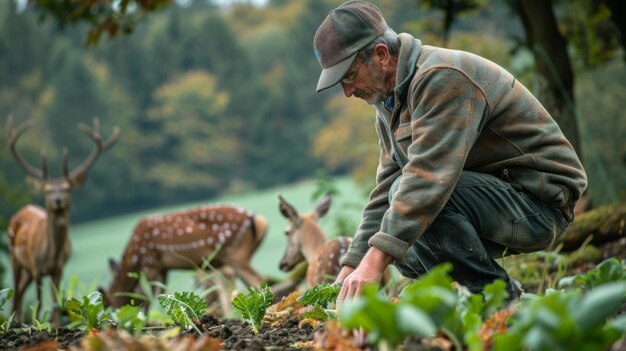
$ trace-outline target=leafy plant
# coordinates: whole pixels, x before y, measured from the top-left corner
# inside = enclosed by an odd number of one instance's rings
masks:
[[[0,290],[0,311],[3,311],[4,309],[5,304],[7,303],[9,299],[11,299],[14,293],[13,289],[9,288],[5,288],[5,289]],[[8,330],[11,326],[16,313],[12,313],[11,316],[0,324],[0,332],[4,332]]]
[[[194,292],[177,292],[173,295],[167,294],[160,294],[158,297],[159,304],[165,309],[167,314],[179,325],[188,329],[192,326],[201,335],[201,331],[196,327],[195,322],[199,321],[202,315],[204,314],[208,304]]]
[[[339,320],[345,328],[362,328],[368,332],[369,343],[378,344],[381,350],[394,350],[407,336],[434,336],[437,330],[436,325],[428,314],[421,309],[408,303],[394,303],[380,293],[377,283],[364,286],[362,295],[354,299],[345,301],[339,310]]]
[[[96,291],[82,297],[82,302],[76,298],[71,297],[66,300],[64,305],[74,326],[75,325],[81,326],[88,330],[95,329],[100,329],[110,323],[109,315],[104,306],[103,301],[103,297],[101,293]]]
[[[140,311],[140,306],[129,305],[125,305],[111,314],[112,319],[116,326],[128,332],[133,335],[140,335],[144,328],[146,324],[146,317],[144,313]]]
[[[40,320],[36,317],[38,317],[39,307],[40,306],[39,302],[37,302],[32,306],[31,307],[31,316],[32,322],[37,330],[40,331],[45,330],[49,332],[52,330],[52,326],[51,326],[50,322],[46,321],[47,320],[49,316],[47,313],[43,313],[42,319]]]
[[[311,307],[309,311],[303,313],[303,317],[323,321],[333,318],[336,318],[336,313],[332,310],[327,309],[327,307],[335,302],[341,289],[341,285],[331,284],[327,282],[323,282],[306,290],[297,300],[304,306],[309,306]]]
[[[626,261],[618,259],[614,257],[603,261],[594,268],[585,273],[563,278],[559,281],[559,287],[564,287],[572,285],[580,285],[584,288],[588,289],[592,289],[606,283],[626,280]]]
[[[0,311],[3,311],[4,309],[5,304],[12,298],[14,293],[13,289],[9,288],[5,288],[5,289],[0,290]]]
[[[259,288],[251,287],[248,288],[248,294],[239,293],[232,301],[233,306],[241,313],[243,318],[251,323],[254,333],[258,334],[260,328],[267,310],[271,305],[274,299],[274,295],[273,293],[266,283],[262,283]]]
[[[624,301],[626,292],[626,282],[612,282],[598,286],[583,295],[580,289],[567,291],[548,290],[545,296],[530,295],[528,303],[523,304],[512,317],[511,324],[507,331],[494,337],[493,350],[505,350],[509,351],[524,350],[536,351],[551,350],[606,350],[626,333],[626,316],[621,316],[616,319],[611,319],[616,315]]]

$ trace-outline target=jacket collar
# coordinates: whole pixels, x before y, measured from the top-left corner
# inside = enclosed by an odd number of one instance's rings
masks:
[[[409,85],[416,71],[416,67],[417,59],[421,51],[422,45],[421,41],[406,33],[399,34],[400,46],[398,61],[398,65],[396,73],[396,86],[394,89],[394,96],[400,101],[404,101]]]

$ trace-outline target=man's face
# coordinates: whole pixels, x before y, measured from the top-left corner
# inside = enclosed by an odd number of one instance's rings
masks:
[[[354,96],[363,100],[372,105],[378,103],[383,102],[390,94],[390,89],[387,87],[391,77],[387,74],[377,65],[364,63],[359,56],[354,62],[345,76],[353,79],[343,79],[340,83],[346,97]]]

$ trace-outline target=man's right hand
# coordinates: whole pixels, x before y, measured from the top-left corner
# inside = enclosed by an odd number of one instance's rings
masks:
[[[355,268],[348,266],[346,266],[344,265],[338,275],[334,283],[335,284],[342,284],[344,279],[351,273],[355,270]]]

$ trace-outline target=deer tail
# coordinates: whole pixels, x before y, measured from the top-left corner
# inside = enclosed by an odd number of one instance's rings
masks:
[[[251,223],[251,230],[254,237],[258,243],[264,238],[267,231],[268,225],[267,219],[261,215],[255,214],[250,217]]]

